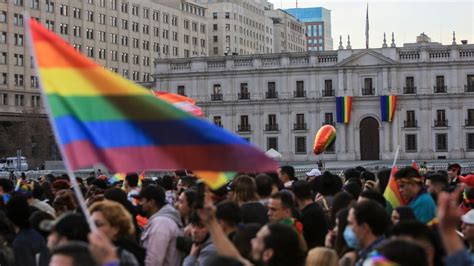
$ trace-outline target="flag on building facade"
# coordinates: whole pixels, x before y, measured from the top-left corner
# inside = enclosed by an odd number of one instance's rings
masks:
[[[396,109],[397,96],[393,95],[388,95],[383,96],[380,96],[381,114],[381,120],[385,122],[392,122],[393,120]]]
[[[112,172],[131,172],[148,169],[159,170],[182,169],[214,171],[260,172],[275,171],[278,167],[277,163],[244,139],[206,121],[195,117],[154,96],[146,89],[104,68],[82,55],[66,42],[31,17],[28,22],[31,43],[42,90],[49,109],[49,115],[58,143],[70,169],[75,170],[102,163]]]
[[[350,96],[343,96],[339,97],[336,97],[336,108],[337,122],[340,123],[344,123],[346,124],[350,122],[351,111],[352,107],[352,97]]]

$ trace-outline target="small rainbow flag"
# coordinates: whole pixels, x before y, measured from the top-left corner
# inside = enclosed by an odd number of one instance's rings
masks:
[[[125,179],[126,174],[124,173],[116,173],[116,174],[112,176],[112,177],[108,179],[108,183],[110,184],[114,184],[121,181],[124,181]]]
[[[187,112],[199,117],[203,116],[203,113],[201,108],[197,106],[196,106],[196,101],[188,97],[176,94],[165,92],[157,91],[153,91],[153,94],[161,99],[162,99]]]
[[[142,185],[142,181],[143,181],[145,177],[145,173],[143,170],[139,175],[138,183],[138,187],[141,187]]]
[[[227,171],[260,172],[273,171],[278,168],[278,164],[246,140],[209,122],[194,116],[153,95],[146,89],[108,70],[82,55],[66,42],[54,33],[48,30],[34,19],[29,18],[27,23],[43,95],[47,102],[50,120],[60,147],[72,171],[102,163],[112,172],[131,172],[141,169],[166,170],[171,169],[194,169],[208,171]]]
[[[336,107],[337,119],[337,123],[344,123],[346,124],[350,122],[351,111],[352,107],[352,97],[350,96],[339,96],[341,97],[336,97]]]
[[[235,177],[237,173],[235,172],[221,172],[199,171],[194,171],[194,173],[198,178],[202,179],[204,183],[214,190],[218,189],[229,182],[230,181]]]
[[[395,174],[398,170],[396,166],[394,166],[391,171],[388,184],[385,190],[383,195],[387,201],[391,204],[392,208],[395,208],[399,206],[404,205],[404,201],[400,194],[399,187],[395,179]]]
[[[393,120],[396,109],[397,96],[393,95],[389,95],[391,96],[380,96],[381,110],[381,117],[382,121],[387,122],[392,122]]]

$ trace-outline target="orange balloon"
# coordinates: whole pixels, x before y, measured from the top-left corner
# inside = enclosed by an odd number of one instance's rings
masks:
[[[325,125],[320,128],[315,136],[313,148],[313,150],[316,155],[320,154],[326,150],[335,140],[336,136],[336,129],[331,125]]]

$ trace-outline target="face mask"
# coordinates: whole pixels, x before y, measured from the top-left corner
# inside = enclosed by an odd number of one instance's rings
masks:
[[[344,231],[343,236],[346,242],[349,247],[354,249],[358,249],[360,248],[360,244],[359,241],[353,231],[349,226],[346,226],[345,230]]]

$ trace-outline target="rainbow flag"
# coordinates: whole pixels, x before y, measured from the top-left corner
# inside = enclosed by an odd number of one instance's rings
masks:
[[[401,205],[404,205],[404,201],[400,194],[399,187],[396,181],[395,180],[395,174],[398,170],[396,166],[394,166],[391,171],[388,184],[385,190],[383,195],[387,201],[391,204],[392,208],[395,208]]]
[[[352,97],[350,96],[339,96],[341,97],[336,97],[336,107],[337,119],[337,123],[344,123],[346,124],[350,122],[350,118],[352,106]]]
[[[139,175],[138,183],[138,187],[141,187],[142,185],[142,181],[143,181],[145,177],[145,173],[143,170]]]
[[[162,99],[187,112],[192,114],[196,116],[203,116],[203,113],[201,108],[197,106],[196,106],[196,101],[188,97],[176,94],[165,92],[157,91],[153,91],[153,94],[161,99]]]
[[[382,121],[387,122],[392,122],[393,120],[396,109],[396,105],[397,97],[398,96],[392,95],[388,96],[380,96],[381,112],[381,117]]]
[[[273,171],[278,168],[277,162],[267,157],[264,153],[242,138],[227,131],[207,121],[198,118],[154,96],[146,89],[108,70],[82,55],[58,36],[44,27],[38,22],[30,18],[28,22],[31,43],[42,89],[49,108],[49,116],[63,154],[71,170],[89,167],[97,163],[102,163],[112,172],[132,172],[138,169],[168,170],[175,169],[189,169],[193,170],[258,172]]]
[[[198,178],[202,179],[204,183],[214,190],[218,189],[229,182],[230,181],[235,177],[237,173],[235,172],[222,172],[200,171],[195,171],[194,173]]]
[[[110,184],[114,184],[121,181],[124,181],[125,179],[126,174],[124,173],[116,173],[116,174],[112,176],[112,177],[108,179],[108,183]]]

